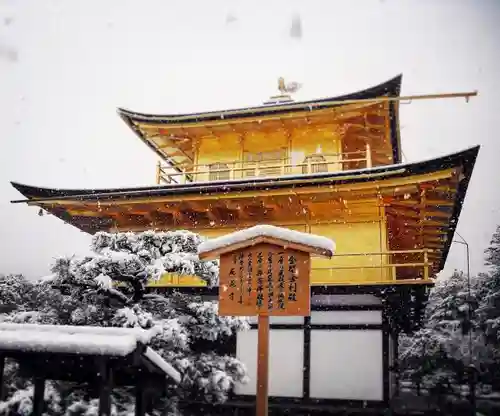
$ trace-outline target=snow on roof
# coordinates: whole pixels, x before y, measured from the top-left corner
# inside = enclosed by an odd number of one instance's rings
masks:
[[[102,327],[26,324],[20,324],[0,323],[0,351],[13,351],[59,353],[90,355],[126,356],[136,350],[139,342],[149,342],[153,336],[157,334],[160,328],[155,328],[149,331],[133,328],[108,328]],[[181,380],[181,374],[158,354],[147,346],[142,355],[153,363],[156,367],[170,377],[178,384]]]
[[[74,353],[90,355],[101,355],[124,356],[132,352],[139,342],[146,343],[150,341],[153,336],[157,334],[157,329],[148,331],[134,328],[107,328],[103,327],[51,325],[0,323],[0,349],[21,351],[67,353]]]
[[[137,346],[137,340],[134,336],[130,335],[108,336],[110,335],[83,333],[69,333],[53,331],[20,330],[14,331],[4,330],[0,330],[0,349],[15,351],[60,353],[72,353],[86,355],[100,355],[125,356],[132,352]]]
[[[167,375],[173,379],[177,383],[181,383],[181,376],[179,372],[167,362],[157,353],[153,350],[147,346],[145,353],[143,355],[147,358]]]
[[[221,249],[225,247],[258,237],[269,237],[287,241],[294,243],[313,247],[333,254],[335,250],[335,243],[330,239],[325,237],[270,225],[259,225],[245,229],[219,237],[205,241],[198,246],[198,254],[206,253]]]

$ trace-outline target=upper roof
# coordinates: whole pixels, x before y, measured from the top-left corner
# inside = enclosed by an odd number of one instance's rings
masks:
[[[181,169],[194,165],[194,148],[199,140],[210,136],[219,137],[235,133],[239,135],[253,132],[266,133],[280,129],[291,129],[300,125],[315,128],[332,123],[332,110],[335,117],[352,124],[374,123],[377,127],[382,115],[389,120],[388,125],[382,127],[389,129],[388,157],[395,163],[401,163],[401,153],[399,139],[397,102],[391,101],[382,103],[374,101],[378,98],[399,96],[401,87],[402,75],[398,76],[380,84],[357,92],[339,96],[306,101],[208,112],[187,114],[172,114],[156,115],[136,112],[119,108],[118,113],[131,129],[159,156],[175,168]]]
[[[131,111],[123,108],[118,108],[118,113],[121,117],[136,122],[150,122],[162,124],[196,123],[204,121],[211,121],[223,119],[235,119],[250,116],[263,116],[273,114],[278,114],[289,113],[295,111],[312,111],[346,104],[352,100],[366,100],[373,99],[385,96],[399,96],[401,87],[402,74],[393,78],[378,85],[352,93],[339,96],[318,99],[300,102],[296,102],[274,105],[266,105],[236,109],[222,110],[197,113],[183,114],[172,114],[156,115]]]

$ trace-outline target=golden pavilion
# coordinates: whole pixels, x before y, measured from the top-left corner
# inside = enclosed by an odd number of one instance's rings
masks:
[[[154,115],[119,109],[118,114],[130,128],[160,159],[156,169],[156,184],[147,187],[104,189],[51,189],[11,183],[26,199],[13,202],[36,206],[87,233],[130,231],[188,229],[210,238],[251,226],[264,223],[330,237],[336,242],[337,252],[331,259],[313,258],[311,276],[313,311],[311,317],[291,325],[299,332],[302,341],[284,340],[287,345],[303,344],[299,358],[305,360],[297,371],[297,387],[284,387],[271,375],[270,396],[310,400],[337,400],[387,401],[396,389],[390,367],[397,358],[397,335],[401,329],[414,327],[421,313],[428,288],[445,264],[479,148],[474,147],[446,156],[413,163],[403,163],[399,122],[401,75],[379,85],[346,95],[296,103],[285,94],[280,80],[281,95],[258,107],[178,115]],[[335,373],[347,360],[352,367],[349,374],[365,377],[356,393],[326,382],[323,365]],[[168,275],[153,284],[155,290],[176,288],[214,294],[217,289],[204,288],[199,279]],[[325,342],[333,347],[346,344],[354,355],[332,364],[318,358],[333,355],[320,349]],[[354,344],[377,345],[380,335],[380,345],[369,362],[364,360],[366,348],[356,356]],[[236,348],[239,357],[254,353],[244,349],[253,343],[247,340]],[[350,312],[348,319],[335,315],[324,315],[325,311],[331,313]],[[352,330],[349,336],[361,338],[344,338],[343,328]],[[250,390],[240,390],[238,396],[253,395]],[[331,329],[331,340],[320,330]],[[271,370],[280,366],[271,362]],[[292,336],[282,331],[280,337]]]
[[[37,206],[88,233],[100,231],[141,231],[151,229],[190,229],[209,238],[260,223],[274,224],[334,238],[339,249],[333,260],[317,260],[312,277],[312,285],[426,283],[443,268],[477,153],[478,147],[444,157],[419,163],[401,164],[399,101],[376,101],[382,97],[398,97],[402,80],[400,76],[375,87],[345,96],[297,103],[184,115],[149,115],[118,109],[119,115],[142,141],[159,156],[155,187],[91,190],[60,190],[13,184],[27,199],[18,201]]]

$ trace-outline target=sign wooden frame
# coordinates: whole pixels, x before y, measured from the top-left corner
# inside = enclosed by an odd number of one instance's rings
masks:
[[[226,316],[308,316],[310,312],[310,254],[302,251],[294,250],[266,243],[261,243],[256,245],[220,255],[219,292],[219,315]]]
[[[256,404],[256,416],[268,416],[269,329],[269,316],[310,316],[310,288],[311,254],[330,257],[334,254],[331,251],[308,245],[263,235],[214,249],[198,254],[201,260],[220,258],[219,289],[219,316],[258,316],[258,342]]]

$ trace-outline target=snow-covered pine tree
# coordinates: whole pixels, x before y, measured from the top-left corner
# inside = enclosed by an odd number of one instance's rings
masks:
[[[0,275],[0,314],[4,314],[17,309],[19,305],[24,304],[29,298],[32,285],[23,275],[14,275]]]
[[[481,283],[480,298],[479,306],[477,312],[478,319],[483,330],[486,343],[488,347],[488,360],[483,363],[482,373],[484,373],[483,378],[487,377],[496,390],[500,390],[500,226],[497,226],[496,230],[493,235],[489,246],[485,251],[485,262],[489,269],[487,273],[483,273],[478,277]]]
[[[243,364],[226,353],[227,341],[239,330],[248,329],[247,319],[217,316],[217,302],[202,301],[180,293],[164,296],[146,292],[145,285],[150,280],[159,278],[165,273],[197,276],[211,285],[218,284],[218,262],[201,262],[197,255],[197,247],[203,241],[199,235],[186,231],[153,232],[149,231],[141,233],[97,233],[92,240],[92,254],[82,258],[58,258],[53,267],[54,278],[50,284],[58,288],[58,300],[50,305],[43,304],[42,312],[29,314],[25,311],[10,315],[9,320],[19,321],[80,325],[116,326],[149,328],[157,325],[163,330],[153,341],[152,347],[183,374],[181,386],[172,388],[163,404],[172,408],[179,399],[221,402],[225,400],[234,383],[246,381],[246,370]],[[84,400],[82,391],[77,388],[70,389],[63,383],[53,383],[54,389],[62,395],[51,406],[76,409],[74,414],[93,414],[94,402]],[[128,414],[132,401],[131,395],[124,391],[115,391],[116,414]],[[10,397],[9,410],[20,404]],[[30,389],[29,383],[24,389]]]
[[[477,354],[481,344],[481,335],[477,330],[477,325],[469,320],[469,307],[474,308],[474,300],[477,295],[477,288],[474,284],[471,289],[471,299],[469,299],[467,277],[461,272],[455,271],[450,278],[439,280],[431,291],[425,313],[423,327],[411,336],[402,338],[400,346],[401,350],[400,358],[401,362],[401,367],[405,376],[411,378],[414,382],[437,388],[448,387],[455,384],[463,382],[464,370],[465,366],[469,364],[469,329],[471,329],[473,354]]]
[[[488,273],[482,274],[481,277],[483,281],[482,290],[482,299],[478,313],[482,321],[485,326],[485,330],[488,340],[493,343],[500,346],[500,226],[498,226],[490,241],[490,245],[485,251],[485,262],[489,269]]]

